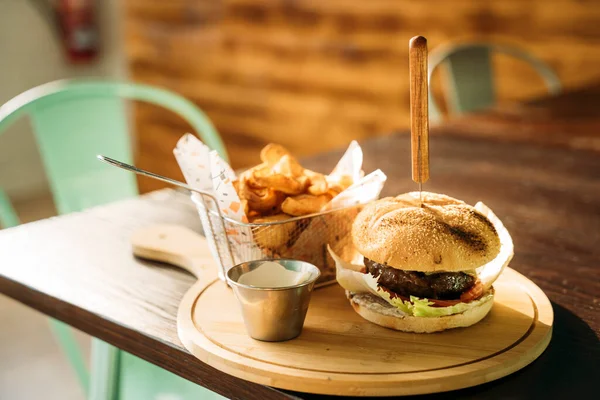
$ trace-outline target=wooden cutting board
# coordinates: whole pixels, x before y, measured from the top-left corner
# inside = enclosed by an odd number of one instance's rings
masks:
[[[508,267],[494,285],[496,292],[495,304],[489,315],[475,326],[431,334],[415,334],[393,331],[370,323],[355,313],[338,284],[314,290],[302,334],[294,340],[276,343],[260,342],[247,336],[239,308],[233,293],[217,276],[216,266],[204,238],[186,228],[164,225],[139,230],[132,238],[134,255],[180,266],[195,275],[199,280],[186,293],[180,305],[177,319],[179,336],[185,347],[200,360],[223,372],[254,382],[279,388],[312,393],[355,396],[389,396],[440,392],[482,384],[508,375],[524,367],[536,359],[548,345],[552,334],[553,312],[549,299],[534,283]]]

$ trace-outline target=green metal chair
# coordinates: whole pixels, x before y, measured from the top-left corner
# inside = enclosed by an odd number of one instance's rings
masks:
[[[449,81],[448,89],[445,94],[445,98],[449,111],[453,113],[464,113],[490,107],[496,102],[496,95],[494,85],[493,69],[491,58],[493,53],[502,53],[529,63],[542,77],[550,93],[557,94],[561,92],[561,83],[554,71],[541,60],[518,48],[499,44],[473,42],[448,45],[440,47],[431,52],[428,61],[428,77],[430,82],[435,69],[442,65],[447,69]],[[437,121],[441,120],[441,114],[432,94],[430,84],[429,103],[429,113],[431,121]]]
[[[20,221],[11,203],[9,198],[5,192],[0,188],[0,228],[4,227],[5,228],[13,227],[20,224]]]
[[[0,107],[0,134],[19,117],[26,116],[31,121],[56,207],[60,214],[74,212],[97,205],[137,195],[135,176],[97,162],[96,154],[105,154],[128,163],[133,163],[125,100],[143,101],[163,107],[177,114],[187,121],[206,144],[227,160],[225,148],[216,130],[204,113],[188,100],[167,90],[140,84],[94,80],[63,80],[45,84],[22,93]],[[96,400],[135,399],[149,399],[157,393],[176,399],[221,397],[216,394],[96,339],[92,340],[92,364],[88,373],[83,356],[74,339],[72,330],[65,324],[52,320],[51,326],[68,359],[74,368],[81,384],[90,399]],[[0,188],[0,223],[5,227],[17,225],[19,220],[6,194]]]

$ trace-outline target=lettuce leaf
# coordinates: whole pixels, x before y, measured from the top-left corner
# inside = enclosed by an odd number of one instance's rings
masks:
[[[390,299],[388,293],[382,290],[381,289],[379,295],[384,298],[387,296],[386,300],[391,304],[406,314],[419,317],[438,317],[459,314],[488,301],[492,300],[492,294],[490,291],[480,299],[467,303],[459,303],[453,306],[441,307],[432,307],[433,302],[413,296],[409,297],[411,301],[404,301],[398,298]]]

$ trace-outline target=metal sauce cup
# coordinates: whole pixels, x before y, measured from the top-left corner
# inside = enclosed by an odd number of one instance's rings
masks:
[[[295,338],[301,333],[310,300],[311,293],[315,282],[320,275],[319,269],[312,264],[302,261],[287,259],[267,259],[240,263],[227,271],[227,281],[232,288],[239,302],[247,331],[250,337],[263,341],[283,341]],[[309,274],[309,278],[304,282],[291,286],[269,288],[252,286],[238,283],[239,278],[245,273],[252,271],[267,261],[275,262],[292,271]]]

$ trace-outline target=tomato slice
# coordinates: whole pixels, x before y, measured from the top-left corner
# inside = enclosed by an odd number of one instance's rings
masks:
[[[471,301],[475,300],[479,298],[483,295],[484,289],[484,287],[482,283],[478,280],[477,280],[475,284],[468,290],[463,293],[460,297],[460,301],[467,303]]]
[[[483,295],[484,287],[482,283],[478,279],[475,284],[468,290],[461,294],[460,298],[455,300],[428,299],[429,302],[431,302],[433,307],[444,307],[453,306],[459,303],[468,303],[475,300],[479,298]],[[410,301],[410,299],[381,286],[378,287],[383,290],[389,293],[392,298],[399,298],[405,301]]]

